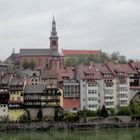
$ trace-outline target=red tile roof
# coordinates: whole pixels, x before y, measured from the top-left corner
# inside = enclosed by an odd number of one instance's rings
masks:
[[[92,79],[90,78],[95,79],[101,79],[102,75],[100,71],[99,71],[97,66],[95,65],[91,66],[87,66],[81,65],[78,67],[78,72],[82,80],[83,79],[88,79],[88,78]],[[88,74],[94,74],[89,76],[88,75]]]
[[[45,70],[44,70],[41,76],[42,76],[42,79],[57,79],[57,78],[59,74],[57,70],[47,69]]]
[[[61,69],[59,70],[59,74],[58,81],[62,81],[64,77],[65,78],[66,77],[70,79],[75,79],[75,68],[73,67],[65,67],[67,68]]]
[[[133,69],[131,65],[127,64],[120,64],[122,69],[124,69],[124,71],[128,74],[137,74],[137,71]]]
[[[83,55],[92,54],[100,56],[101,54],[101,50],[62,50],[64,56],[70,56]]]

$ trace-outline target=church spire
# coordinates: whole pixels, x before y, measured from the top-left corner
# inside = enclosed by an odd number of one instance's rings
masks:
[[[53,15],[52,25],[52,29],[50,39],[50,49],[55,50],[53,51],[58,51],[58,38],[56,28],[56,24],[54,16]]]
[[[53,15],[52,27],[51,36],[57,36],[56,25],[55,19]]]

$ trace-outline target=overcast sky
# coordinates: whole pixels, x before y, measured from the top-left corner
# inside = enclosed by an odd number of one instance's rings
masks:
[[[0,59],[4,60],[6,58],[11,54],[13,47],[17,53],[20,48],[49,48],[49,39],[51,28],[52,16],[55,15],[56,22],[59,39],[59,47],[66,49],[90,49],[95,50],[100,49],[105,52],[110,53],[114,51],[118,51],[129,58],[140,59],[140,0],[0,0]]]

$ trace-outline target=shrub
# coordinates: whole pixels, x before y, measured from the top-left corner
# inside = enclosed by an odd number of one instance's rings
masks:
[[[20,116],[19,122],[24,123],[28,122],[29,120],[28,119],[28,115],[27,117],[24,113],[22,116]]]
[[[42,121],[43,117],[43,114],[42,109],[39,109],[37,116],[37,119],[40,121]]]
[[[104,104],[101,111],[101,116],[105,118],[108,117],[108,112]]]
[[[65,116],[64,121],[69,122],[75,122],[79,121],[79,116],[75,113],[69,113]]]
[[[129,106],[127,107],[121,107],[118,112],[117,115],[132,115],[132,112],[130,107]]]

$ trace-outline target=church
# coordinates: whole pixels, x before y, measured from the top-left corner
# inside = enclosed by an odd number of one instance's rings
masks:
[[[52,29],[50,39],[50,47],[49,49],[45,48],[47,49],[20,49],[20,63],[21,69],[24,62],[25,61],[30,61],[28,62],[34,61],[35,63],[36,70],[37,69],[43,71],[45,69],[61,69],[63,66],[63,57],[58,51],[58,38],[56,28],[56,23],[54,18],[53,17],[52,25]]]
[[[42,71],[45,69],[59,69],[63,68],[63,66],[64,58],[69,57],[80,55],[84,55],[91,54],[100,56],[101,54],[101,50],[70,50],[62,49],[62,51],[63,52],[59,53],[58,48],[58,40],[59,38],[57,34],[55,18],[53,16],[52,27],[50,39],[50,48],[46,48],[40,49],[42,48],[34,49],[36,48],[28,49],[22,48],[20,49],[20,53],[15,53],[14,48],[12,53],[7,59],[8,62],[12,62],[15,64],[20,64],[20,68],[24,69],[23,68],[23,63],[26,61],[31,62],[31,61],[35,63],[35,68]]]

